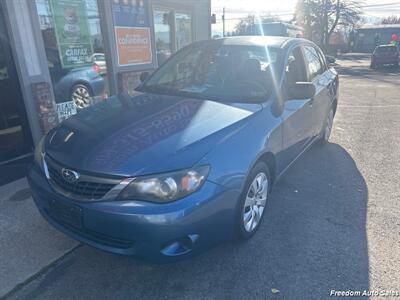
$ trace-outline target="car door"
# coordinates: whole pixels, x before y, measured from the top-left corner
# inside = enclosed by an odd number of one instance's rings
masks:
[[[307,68],[308,77],[308,81],[313,83],[316,89],[316,93],[313,99],[312,108],[312,118],[313,122],[312,126],[313,136],[318,135],[321,131],[326,120],[331,104],[331,94],[329,90],[330,86],[332,83],[333,79],[327,68],[325,60],[322,55],[320,50],[312,45],[305,45],[303,48],[304,55]]]
[[[287,92],[289,86],[294,84],[297,82],[307,82],[307,72],[305,67],[305,63],[302,50],[300,46],[298,46],[290,51],[287,60],[282,88],[283,102],[282,122],[283,142],[282,140],[283,150],[281,153],[279,161],[281,171],[285,168],[307,147],[313,136],[312,103],[314,99],[288,99]]]

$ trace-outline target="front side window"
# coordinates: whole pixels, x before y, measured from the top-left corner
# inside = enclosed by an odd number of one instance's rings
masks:
[[[36,0],[36,7],[45,48],[51,78],[53,86],[58,113],[61,120],[94,103],[103,100],[108,95],[106,80],[107,68],[105,58],[102,31],[101,33],[99,14],[96,0]]]
[[[232,46],[210,43],[186,48],[179,52],[153,75],[140,89],[142,91],[166,94],[188,96],[213,99],[221,101],[262,101],[266,101],[272,90],[272,80],[276,64],[278,60],[279,50],[275,48],[268,49],[256,46]]]
[[[285,87],[296,84],[298,82],[306,82],[307,80],[307,74],[305,68],[303,56],[300,47],[298,47],[290,51],[290,52],[288,56],[288,62],[285,68]]]
[[[309,74],[309,80],[311,81],[318,75],[323,73],[323,67],[316,49],[314,47],[310,46],[305,46],[304,49],[304,53],[305,61]]]

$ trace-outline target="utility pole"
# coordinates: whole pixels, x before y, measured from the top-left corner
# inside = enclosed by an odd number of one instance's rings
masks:
[[[312,36],[311,21],[311,15],[310,0],[306,0],[306,38],[309,38],[307,39],[312,40]]]
[[[223,25],[223,37],[225,37],[225,7],[223,7],[223,13],[222,17]]]

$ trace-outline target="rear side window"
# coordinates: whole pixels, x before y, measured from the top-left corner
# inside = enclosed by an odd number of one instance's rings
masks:
[[[314,47],[310,46],[304,46],[304,54],[306,66],[308,70],[309,76],[309,80],[311,81],[320,74],[324,73],[324,66],[317,51]]]

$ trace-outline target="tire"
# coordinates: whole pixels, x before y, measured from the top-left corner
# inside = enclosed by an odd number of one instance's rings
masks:
[[[71,92],[71,101],[73,101],[77,109],[82,109],[87,107],[90,106],[91,102],[91,98],[93,94],[91,91],[91,89],[87,86],[83,84],[77,84],[72,87]]]
[[[268,167],[264,162],[258,162],[253,168],[248,176],[236,210],[237,210],[236,217],[236,236],[239,241],[243,241],[247,240],[253,236],[259,228],[264,216],[266,206],[270,192],[271,183],[271,179]]]
[[[323,144],[327,144],[329,141],[330,136],[332,131],[333,125],[334,116],[334,112],[333,108],[331,108],[326,119],[322,130],[320,134],[320,143]]]

